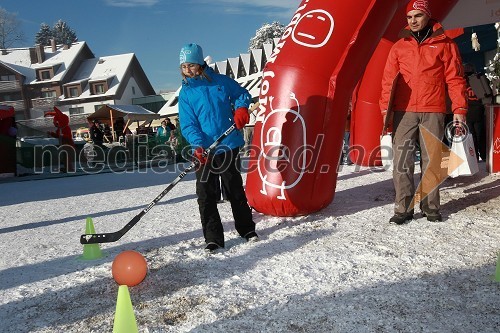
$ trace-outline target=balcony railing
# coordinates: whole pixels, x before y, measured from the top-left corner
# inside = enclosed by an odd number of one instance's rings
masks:
[[[12,91],[21,90],[21,85],[19,81],[0,81],[0,92],[7,92]]]
[[[55,106],[57,105],[57,98],[55,97],[49,97],[45,98],[33,98],[32,101],[32,109],[35,111],[51,110]]]
[[[21,111],[26,110],[26,106],[23,100],[19,100],[17,101],[1,101],[0,104],[8,105],[13,107],[15,110],[16,111]]]

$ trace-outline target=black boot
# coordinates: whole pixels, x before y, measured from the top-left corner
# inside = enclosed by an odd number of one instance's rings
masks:
[[[423,217],[427,217],[427,220],[430,222],[442,222],[442,215],[439,213],[424,213],[426,212],[422,213]]]
[[[411,212],[409,213],[395,213],[395,215],[391,217],[389,221],[390,223],[394,223],[399,225],[403,224],[407,221],[409,221],[413,219],[413,213]]]

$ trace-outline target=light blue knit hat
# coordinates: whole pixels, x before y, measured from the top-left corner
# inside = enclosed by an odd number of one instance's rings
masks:
[[[198,45],[194,43],[191,43],[186,45],[181,49],[180,54],[180,64],[187,63],[193,63],[197,64],[202,65],[204,64],[204,60],[202,48]]]

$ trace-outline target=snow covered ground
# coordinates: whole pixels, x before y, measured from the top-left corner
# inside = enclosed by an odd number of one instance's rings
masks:
[[[500,332],[500,283],[492,281],[500,245],[500,175],[487,175],[484,163],[480,163],[481,172],[475,176],[446,180],[442,190],[442,212],[445,217],[444,223],[430,223],[420,216],[406,225],[396,226],[387,222],[392,213],[393,190],[390,172],[346,167],[340,170],[335,199],[326,209],[308,216],[293,218],[277,218],[254,213],[261,242],[247,244],[235,233],[229,203],[219,205],[226,232],[226,249],[214,255],[205,255],[195,195],[193,175],[188,175],[129,232],[119,242],[100,245],[105,257],[97,260],[83,260],[79,236],[84,233],[86,217],[92,217],[97,232],[117,231],[141,210],[175,178],[176,172],[158,174],[149,169],[122,174],[107,173],[74,177],[0,183],[0,254],[0,319],[2,332],[112,332],[118,287],[111,274],[111,265],[115,256],[125,250],[135,250],[144,254],[149,266],[149,273],[142,284],[129,288],[139,332]]]

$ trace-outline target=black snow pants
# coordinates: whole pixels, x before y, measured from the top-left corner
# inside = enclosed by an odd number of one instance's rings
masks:
[[[243,183],[240,171],[239,149],[235,149],[212,156],[208,159],[207,163],[201,166],[196,172],[196,190],[205,243],[213,242],[224,248],[224,239],[223,228],[219,212],[217,206],[217,192],[216,183],[218,180],[216,174],[221,177],[224,189],[231,206],[235,224],[235,228],[239,235],[243,237],[250,232],[255,231],[255,224],[252,218],[252,213],[247,201],[243,186]]]

